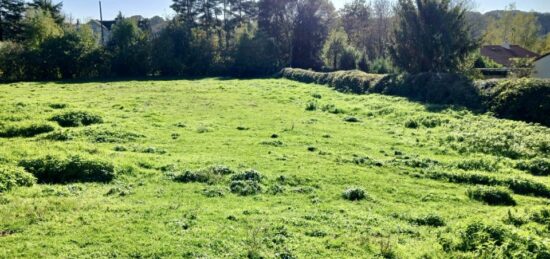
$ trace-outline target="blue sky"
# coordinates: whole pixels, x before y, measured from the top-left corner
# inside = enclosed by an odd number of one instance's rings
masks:
[[[151,17],[157,15],[164,17],[172,14],[170,7],[172,0],[102,0],[104,13],[104,19],[113,19],[120,10],[126,16],[140,14],[146,17]],[[86,19],[99,17],[98,4],[98,0],[64,0],[64,13],[71,14],[74,19]],[[517,0],[515,2],[518,9],[527,11],[550,12],[550,0]],[[501,0],[476,0],[476,10],[483,12],[498,9],[503,9],[508,4],[515,1]],[[332,0],[337,8],[341,7],[350,0]],[[54,2],[59,2],[59,0],[54,0]]]

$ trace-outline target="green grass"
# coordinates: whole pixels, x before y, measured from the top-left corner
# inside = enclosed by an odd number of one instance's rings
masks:
[[[115,166],[115,179],[107,183],[73,183],[62,185],[37,184],[0,193],[0,258],[90,258],[131,257],[236,258],[249,256],[311,258],[370,258],[379,256],[404,258],[497,256],[503,249],[489,249],[472,231],[490,231],[492,227],[471,227],[486,223],[503,231],[502,239],[526,243],[527,236],[541,244],[550,242],[550,226],[543,220],[530,220],[518,226],[507,224],[511,210],[519,217],[531,219],[537,210],[549,206],[548,199],[538,196],[512,194],[517,206],[491,206],[468,198],[467,193],[472,184],[429,176],[434,172],[487,175],[499,180],[504,189],[509,179],[520,178],[550,187],[550,179],[518,169],[517,163],[533,159],[548,159],[550,155],[550,128],[497,119],[487,115],[477,115],[465,110],[414,103],[401,98],[378,95],[350,95],[338,93],[323,86],[303,84],[287,80],[231,80],[205,79],[188,81],[136,81],[80,84],[26,83],[0,85],[0,128],[48,124],[51,117],[69,112],[85,112],[101,118],[102,123],[64,129],[56,124],[53,133],[0,137],[0,163],[16,167],[21,161],[51,156],[60,157],[83,156],[89,160],[108,161]],[[185,171],[201,172],[212,166],[225,166],[232,170],[218,171],[211,169],[206,182],[176,181]],[[365,192],[365,199],[349,201],[342,194],[351,188],[359,188]],[[261,192],[233,193],[230,187],[237,181]],[[510,248],[528,258],[543,253],[519,246]],[[262,178],[251,180],[235,175],[255,169]],[[315,105],[331,109],[309,109],[313,96],[322,96]],[[407,127],[409,121],[414,121],[417,127]]]

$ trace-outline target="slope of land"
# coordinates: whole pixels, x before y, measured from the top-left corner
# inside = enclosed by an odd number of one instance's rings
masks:
[[[19,83],[0,86],[0,128],[5,131],[0,140],[0,163],[15,166],[25,159],[78,156],[112,162],[116,170],[115,179],[107,183],[37,184],[0,193],[0,257],[59,258],[151,257],[218,258],[222,257],[343,258],[401,257],[406,258],[463,256],[472,257],[482,254],[492,256],[523,255],[527,258],[544,255],[550,236],[549,177],[531,168],[548,160],[550,152],[550,128],[497,119],[487,115],[476,115],[464,110],[414,103],[401,98],[373,94],[361,96],[338,93],[323,86],[303,84],[287,80],[233,80],[205,79],[188,81],[139,81],[67,84],[45,83]],[[50,118],[71,111],[85,112],[101,118],[101,123],[63,128]],[[489,185],[513,196],[516,206],[491,206],[491,201],[472,194],[486,189],[475,184]],[[6,129],[20,129],[32,124],[54,125],[54,131],[42,134],[17,134]],[[342,193],[351,188],[364,189],[366,198],[356,201],[345,200]],[[257,170],[261,178],[236,181],[249,169]],[[212,165],[225,172],[205,174],[206,180],[195,176]]]

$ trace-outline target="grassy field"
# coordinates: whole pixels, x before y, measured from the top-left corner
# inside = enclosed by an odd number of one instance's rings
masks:
[[[24,83],[0,85],[0,162],[6,168],[31,171],[38,177],[37,185],[0,190],[0,258],[7,258],[162,258],[166,257],[201,258],[413,258],[484,257],[549,258],[550,234],[550,184],[548,164],[550,153],[550,128],[497,119],[487,115],[477,115],[465,110],[414,103],[401,98],[378,95],[346,95],[322,86],[304,84],[286,80],[235,80],[205,79],[174,81],[133,81],[105,83]],[[35,162],[75,160],[79,159],[114,166],[114,179],[106,178],[100,181],[92,176],[83,183],[67,178],[58,185],[40,175],[41,162],[29,167],[29,159]],[[51,118],[73,118],[68,115],[86,117],[73,126]]]

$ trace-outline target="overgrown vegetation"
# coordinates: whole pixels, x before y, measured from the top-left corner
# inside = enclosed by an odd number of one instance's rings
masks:
[[[530,171],[541,170],[550,153],[550,134],[547,127],[497,118],[456,107],[411,102],[403,98],[375,94],[365,95],[342,94],[322,86],[305,84],[283,79],[232,80],[228,79],[187,80],[84,83],[27,83],[7,84],[0,88],[0,119],[4,126],[38,124],[55,116],[73,111],[84,111],[92,115],[101,115],[103,123],[82,127],[61,128],[32,138],[0,138],[0,163],[36,180],[32,187],[14,186],[0,194],[0,257],[74,257],[97,252],[98,257],[117,255],[123,257],[177,257],[188,252],[194,256],[246,257],[250,251],[268,258],[283,254],[306,258],[318,253],[328,257],[373,257],[377,256],[455,258],[486,254],[498,257],[498,250],[533,258],[548,249],[543,240],[548,233],[545,205],[550,194],[548,177],[535,175]],[[480,217],[505,230],[504,244],[493,246],[475,233],[467,242],[480,244],[462,249],[462,232]],[[490,206],[483,200],[502,202],[499,192],[480,192],[481,201],[469,199],[466,190],[481,185],[510,192],[516,206]],[[305,111],[305,105],[314,99],[317,103],[317,110]],[[51,103],[66,103],[67,109],[51,109]],[[408,119],[418,124],[414,129],[404,127]],[[151,240],[151,228],[143,226],[153,226],[157,237]],[[201,126],[210,130],[202,134],[198,130]],[[48,235],[52,229],[63,234]]]
[[[6,192],[11,190],[17,187],[28,187],[33,185],[37,180],[30,174],[25,171],[20,167],[2,165],[0,168],[0,193]]]
[[[114,166],[110,163],[105,161],[80,157],[81,156],[72,156],[65,158],[50,156],[45,156],[45,157],[34,159],[25,159],[20,161],[19,165],[36,177],[39,183],[62,184],[76,182],[109,182],[113,180],[115,176]]]

